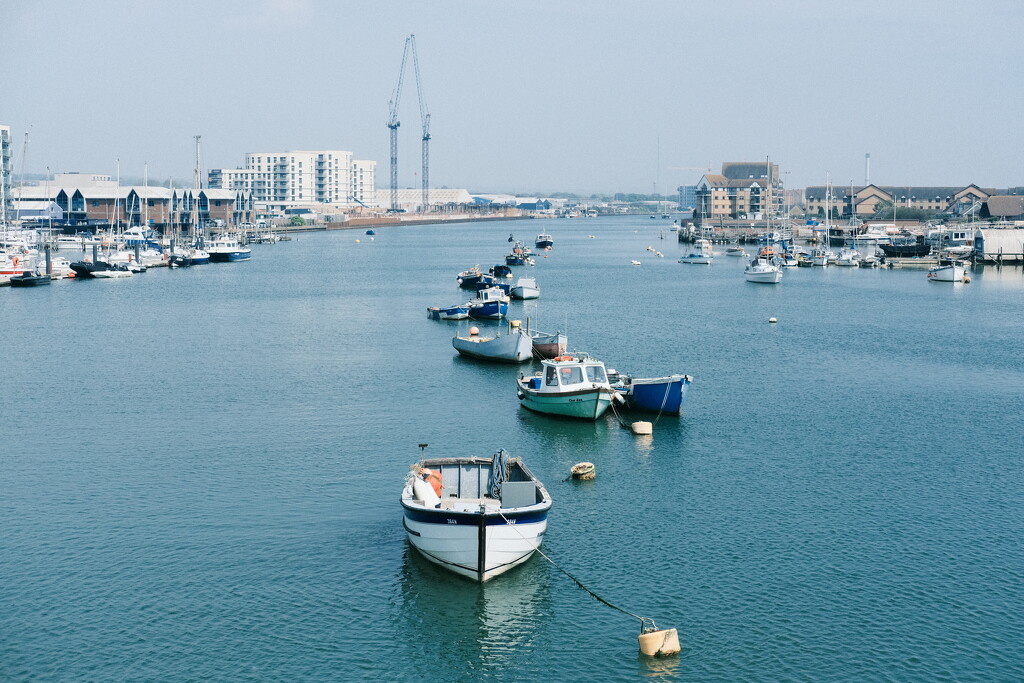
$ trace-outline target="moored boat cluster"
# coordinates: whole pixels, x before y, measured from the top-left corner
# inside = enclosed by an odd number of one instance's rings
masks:
[[[175,268],[202,265],[213,262],[232,262],[250,260],[252,253],[249,244],[253,240],[244,233],[223,232],[209,237],[201,236],[189,241],[172,238],[160,238],[151,231],[138,226],[120,232],[53,236],[35,229],[4,233],[0,242],[0,285],[23,286],[36,286],[67,278],[86,279],[117,279],[130,277],[154,267],[168,267]],[[276,238],[254,240],[260,243],[277,242]]]

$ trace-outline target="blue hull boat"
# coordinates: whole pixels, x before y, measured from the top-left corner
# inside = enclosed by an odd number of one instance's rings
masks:
[[[469,307],[467,303],[459,305],[444,307],[428,307],[428,317],[432,319],[441,320],[459,320],[469,318]]]
[[[251,250],[245,249],[246,250],[222,252],[211,252],[207,262],[234,262],[248,260],[251,258]],[[197,261],[193,260],[193,265],[197,265]]]
[[[508,307],[508,303],[503,301],[487,301],[485,302],[471,302],[468,313],[471,318],[484,319],[482,318],[501,319],[507,315]]]
[[[669,376],[654,378],[634,378],[627,376],[621,376],[619,382],[612,385],[624,394],[627,407],[631,409],[681,415],[692,376],[677,374]]]

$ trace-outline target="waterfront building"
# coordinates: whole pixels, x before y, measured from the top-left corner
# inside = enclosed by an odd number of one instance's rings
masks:
[[[465,189],[430,189],[429,198],[431,205],[427,210],[432,211],[446,211],[463,210],[468,207],[475,206],[492,202],[480,202]],[[419,213],[424,211],[422,189],[398,189],[398,210],[409,213]],[[376,206],[390,206],[391,198],[391,189],[377,191],[374,201]],[[510,196],[512,205],[518,202],[518,198]]]
[[[805,189],[805,202],[807,216],[824,215],[826,203],[833,207],[834,215],[843,218],[869,218],[884,207],[891,208],[894,204],[897,208],[926,210],[961,217],[976,211],[982,203],[999,191],[989,188],[981,188],[976,185],[960,186],[881,186],[870,184],[862,187],[851,187],[831,186],[831,196],[825,186],[812,186]]]
[[[680,186],[677,188],[678,196],[678,208],[682,210],[689,209],[694,209],[697,205],[697,187],[694,185],[689,185],[687,186]]]
[[[222,221],[226,226],[255,220],[254,202],[248,190],[194,189],[190,188],[172,189],[159,186],[121,186],[108,175],[79,173],[54,174],[53,179],[13,189],[13,197],[18,208],[38,207],[40,202],[53,202],[59,207],[63,222],[68,226],[79,227],[106,225],[144,225],[165,230],[171,225],[184,227],[214,221]]]
[[[778,165],[767,162],[724,162],[720,174],[704,174],[695,188],[694,216],[698,223],[741,218],[755,219],[767,216],[776,217],[781,216],[784,196]]]
[[[236,169],[212,169],[208,175],[209,188],[228,190],[243,190],[251,192],[253,199],[271,210],[283,211],[290,207],[312,203],[329,204],[341,208],[354,208],[358,206],[377,206],[375,184],[375,161],[352,159],[352,152],[337,150],[320,150],[259,153],[246,153],[244,167]]]

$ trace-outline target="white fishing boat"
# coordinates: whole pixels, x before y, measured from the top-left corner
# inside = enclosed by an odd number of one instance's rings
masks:
[[[570,356],[560,356],[542,361],[542,371],[530,377],[520,376],[517,380],[517,394],[525,408],[541,413],[593,420],[602,416],[614,400],[620,400],[617,393],[610,385],[604,364],[586,354]]]
[[[759,253],[745,268],[744,273],[746,281],[756,283],[778,283],[782,280],[783,272],[781,268],[773,262],[774,258],[774,251],[772,247],[765,247]]]
[[[743,247],[737,246],[731,246],[726,249],[726,255],[734,257],[744,257],[747,255]]]
[[[534,278],[530,277],[519,277],[509,293],[512,298],[522,300],[539,298],[540,294],[540,290]]]
[[[510,321],[506,333],[488,337],[481,337],[477,327],[470,327],[468,335],[455,335],[452,341],[453,347],[462,355],[488,361],[519,363],[529,360],[532,356],[532,336],[520,327],[518,321]]]
[[[841,248],[836,258],[836,262],[837,266],[854,267],[858,266],[860,255],[858,251],[852,248],[846,247]]]
[[[927,277],[930,282],[964,282],[966,279],[966,268],[961,261],[943,259],[938,262],[938,265],[928,270]]]
[[[518,458],[512,458],[505,450],[499,450],[492,458],[460,457],[423,459],[413,466],[401,495],[404,527],[409,543],[426,559],[461,576],[483,583],[527,561],[539,547],[547,527],[547,516],[553,501],[543,485]]]

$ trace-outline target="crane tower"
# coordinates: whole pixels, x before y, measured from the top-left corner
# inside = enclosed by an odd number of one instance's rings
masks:
[[[414,34],[410,34],[405,41],[398,80],[389,105],[389,117],[387,125],[390,131],[390,175],[391,205],[389,211],[398,212],[398,149],[397,135],[400,124],[398,112],[405,72],[410,53],[412,55],[413,67],[415,74],[422,131],[422,204],[421,211],[429,211],[429,141],[431,137],[429,130],[430,115],[427,109],[424,98]]]

